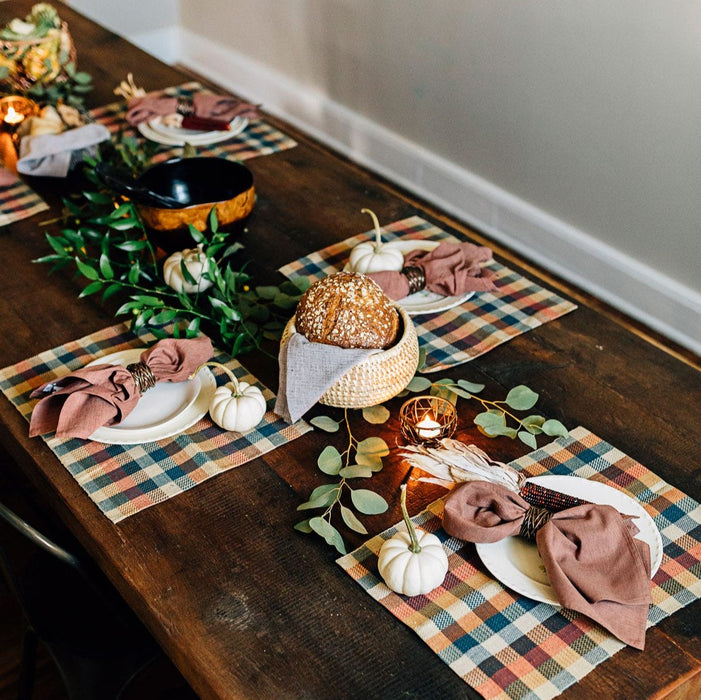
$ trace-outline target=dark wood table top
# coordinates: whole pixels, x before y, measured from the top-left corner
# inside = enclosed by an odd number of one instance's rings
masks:
[[[53,511],[71,528],[202,698],[471,697],[475,694],[412,632],[376,603],[334,563],[337,553],[320,539],[295,532],[296,508],[319,482],[315,460],[328,438],[318,430],[116,525],[105,519],[41,439],[28,439],[26,422],[4,397],[0,398],[0,444]],[[700,500],[698,405],[701,387],[698,359],[641,330],[618,314],[440,212],[332,152],[286,124],[266,118],[299,141],[297,148],[246,162],[254,174],[258,201],[241,239],[254,262],[255,277],[262,282],[281,281],[276,268],[302,255],[369,228],[363,207],[374,209],[383,223],[417,215],[492,246],[498,259],[580,304],[578,310],[523,335],[452,371],[450,375],[484,383],[494,395],[523,382],[540,393],[541,411],[571,427],[583,425],[686,492]],[[91,297],[77,301],[78,286],[68,273],[47,274],[47,267],[30,262],[46,252],[45,232],[56,230],[57,223],[40,224],[58,215],[62,185],[56,180],[36,179],[30,184],[52,205],[52,210],[0,229],[3,269],[0,279],[0,367],[8,365],[115,323],[112,311]],[[564,693],[562,698],[701,698],[701,605],[698,601],[649,630],[644,653],[625,648]],[[57,5],[75,37],[80,67],[92,74],[97,89],[89,97],[90,107],[114,101],[113,88],[132,70],[138,83],[152,90],[190,80],[191,76],[165,65],[63,5]],[[522,444],[504,438],[489,441],[474,430],[471,409],[463,410],[459,436],[505,461],[529,451]],[[384,470],[371,484],[390,499],[390,511],[372,522],[376,533],[400,519],[396,485],[405,476],[398,467]],[[277,388],[277,363],[261,353],[252,353],[240,359],[271,388]],[[434,486],[411,491],[409,509],[415,513],[441,492]],[[31,0],[11,0],[0,5],[3,20],[27,14]]]

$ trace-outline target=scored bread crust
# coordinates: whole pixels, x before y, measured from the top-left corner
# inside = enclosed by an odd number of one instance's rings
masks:
[[[305,292],[298,304],[295,316],[296,329],[310,341],[348,348],[387,348],[396,341],[399,327],[399,315],[395,307],[376,282],[363,274],[351,272],[339,272],[317,281]]]

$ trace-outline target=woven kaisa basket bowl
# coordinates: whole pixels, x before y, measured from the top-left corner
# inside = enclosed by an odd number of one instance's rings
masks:
[[[344,408],[362,408],[379,404],[395,396],[405,388],[416,372],[419,356],[418,340],[412,319],[405,310],[398,306],[402,329],[400,339],[388,349],[376,351],[347,372],[321,396],[318,402],[330,406]],[[281,342],[284,343],[296,331],[294,315],[284,329]]]

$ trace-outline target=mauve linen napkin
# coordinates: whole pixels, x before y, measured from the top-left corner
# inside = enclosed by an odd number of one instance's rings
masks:
[[[310,341],[303,335],[295,332],[281,344],[279,355],[279,387],[274,412],[289,423],[295,422],[315,404],[331,386],[347,372],[377,350],[371,349],[348,349]]]
[[[110,139],[110,133],[104,125],[91,123],[80,127],[64,131],[58,134],[27,135],[20,140],[20,157],[17,163],[18,172],[28,175],[56,177],[66,177],[71,167],[83,159],[86,153],[94,153],[98,144]]]
[[[423,271],[425,278],[425,289],[446,296],[453,296],[472,291],[494,291],[498,288],[494,283],[494,273],[481,265],[492,259],[492,251],[488,247],[475,245],[470,243],[451,243],[443,242],[431,251],[414,250],[407,254],[404,259],[404,268],[417,267]],[[383,271],[367,274],[377,282],[390,299],[399,300],[410,294],[409,279],[402,272]]]
[[[118,424],[134,409],[141,395],[136,379],[126,367],[119,365],[96,364],[78,370],[39,387],[30,394],[32,398],[42,397],[33,410],[30,423],[30,437],[55,431],[57,438],[71,437],[87,438],[100,427]],[[179,382],[187,380],[200,365],[210,359],[213,353],[211,341],[205,335],[194,339],[163,339],[140,354],[140,361],[148,366],[156,381]]]
[[[3,187],[15,184],[18,180],[17,176],[8,169],[8,168],[0,166],[0,186],[4,186]]]
[[[639,649],[644,649],[648,610],[651,600],[651,568],[649,545],[634,537],[638,530],[632,521],[609,505],[585,504],[554,513],[536,533],[536,544],[557,599],[564,607],[580,612],[600,624],[625,643]],[[448,534],[464,541],[488,543],[519,534],[524,517],[530,506],[520,495],[499,485],[475,480],[459,486],[446,498],[443,527]]]
[[[229,95],[217,95],[205,93],[196,93],[192,99],[192,115],[204,119],[214,119],[229,122],[238,116],[253,119],[258,115],[256,106]],[[133,126],[160,116],[165,116],[176,113],[182,101],[180,98],[167,96],[162,93],[150,93],[143,96],[133,98],[128,102],[126,120]]]

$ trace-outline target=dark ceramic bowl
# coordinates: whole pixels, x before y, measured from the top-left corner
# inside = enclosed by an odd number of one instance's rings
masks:
[[[215,157],[174,158],[154,165],[142,173],[136,180],[136,187],[169,198],[181,206],[165,207],[142,203],[137,204],[139,211],[146,225],[157,231],[165,232],[176,231],[186,228],[191,224],[201,231],[207,229],[207,220],[212,208],[216,207],[219,226],[226,226],[245,218],[252,212],[255,199],[252,172],[240,163]]]

